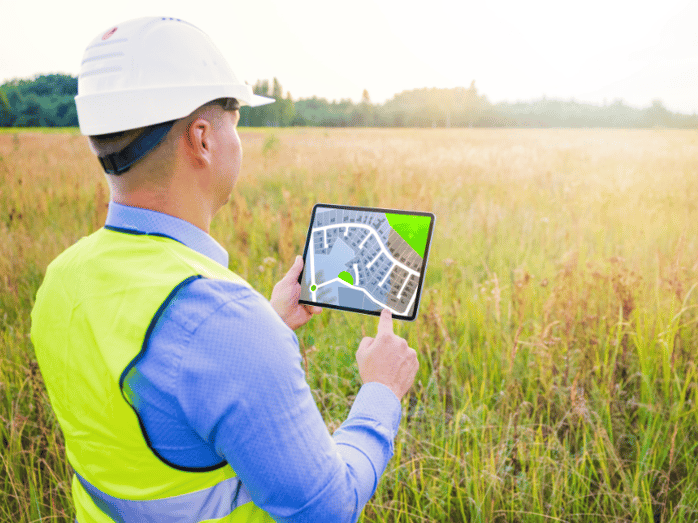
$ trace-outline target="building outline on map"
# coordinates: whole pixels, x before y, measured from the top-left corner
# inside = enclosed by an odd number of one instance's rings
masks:
[[[377,311],[387,307],[394,315],[411,316],[419,289],[423,259],[390,225],[388,218],[383,210],[342,208],[318,205],[314,213],[310,231],[306,258],[309,270],[305,270],[301,283],[301,300],[362,310]],[[431,215],[425,215],[424,219],[429,220]]]

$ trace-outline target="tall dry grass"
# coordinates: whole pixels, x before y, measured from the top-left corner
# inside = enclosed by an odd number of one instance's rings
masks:
[[[239,186],[212,226],[212,235],[230,251],[231,267],[267,295],[303,246],[311,208],[316,201],[425,210],[438,215],[419,319],[397,328],[420,354],[420,373],[406,401],[394,457],[362,519],[367,522],[460,521],[503,522],[545,522],[698,521],[698,449],[695,352],[698,345],[698,135],[695,131],[541,130],[278,129],[241,131],[245,155]],[[61,436],[47,400],[28,337],[29,313],[47,263],[63,249],[103,224],[108,196],[106,184],[82,137],[72,134],[0,134],[0,450],[0,521],[67,520],[73,516],[68,493],[70,472],[64,458]],[[309,382],[330,429],[336,428],[347,414],[360,383],[352,357],[362,335],[375,331],[373,318],[327,310],[298,333]]]

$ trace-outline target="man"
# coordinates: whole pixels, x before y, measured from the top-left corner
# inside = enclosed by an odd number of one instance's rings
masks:
[[[112,197],[105,227],[76,243],[50,264],[32,312],[32,339],[50,399],[65,436],[67,457],[75,471],[73,494],[79,523],[100,522],[292,521],[355,522],[389,461],[401,414],[400,399],[412,385],[418,366],[415,351],[393,332],[389,311],[382,311],[376,338],[363,338],[355,355],[363,384],[345,423],[330,437],[305,380],[295,330],[320,310],[299,305],[301,257],[274,289],[270,303],[228,268],[228,253],[207,234],[213,217],[229,197],[241,167],[242,149],[236,129],[239,102],[254,105],[268,102],[239,81],[208,37],[189,23],[169,18],[145,18],[125,22],[97,36],[88,46],[82,64],[76,101],[81,129],[106,171]]]

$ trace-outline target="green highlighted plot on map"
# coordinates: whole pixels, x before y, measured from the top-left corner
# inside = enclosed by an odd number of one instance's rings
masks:
[[[430,220],[430,216],[419,216],[389,213],[384,213],[392,229],[401,237],[423,258],[428,238]]]
[[[353,286],[354,285],[354,281],[353,277],[350,273],[346,271],[343,271],[339,273],[338,277],[342,280]]]
[[[394,315],[411,316],[416,307],[429,233],[431,216],[417,216],[383,212],[378,210],[326,207],[319,206],[315,209],[306,255],[306,264],[301,281],[301,300],[365,311],[378,311],[387,307]]]

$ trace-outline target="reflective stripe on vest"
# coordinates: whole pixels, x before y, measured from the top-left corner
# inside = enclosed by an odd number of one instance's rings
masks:
[[[156,521],[160,523],[192,523],[225,517],[238,507],[252,501],[248,492],[242,483],[236,478],[230,478],[207,489],[169,498],[153,500],[137,501],[120,499],[100,491],[76,473],[78,479],[96,505],[108,516],[117,523],[127,523],[137,521]]]

